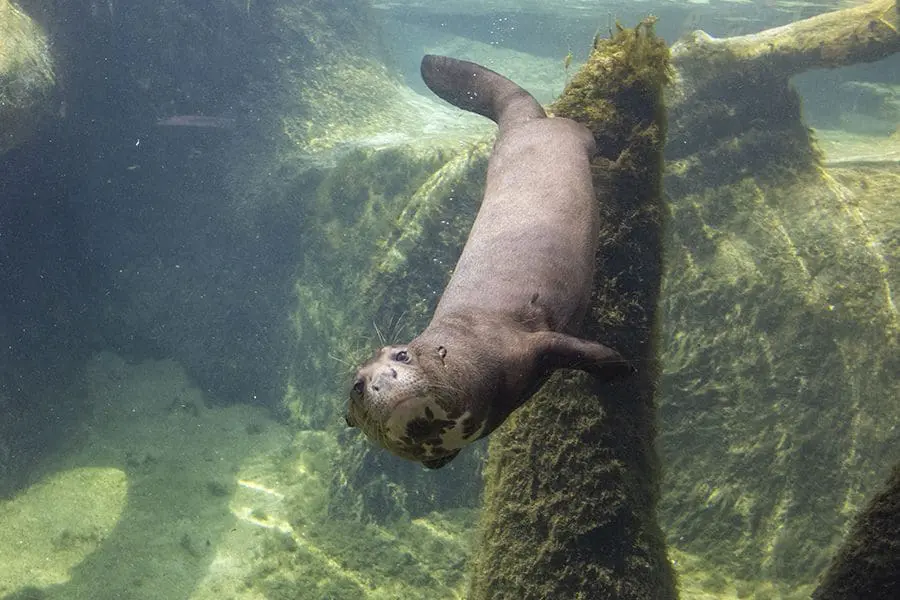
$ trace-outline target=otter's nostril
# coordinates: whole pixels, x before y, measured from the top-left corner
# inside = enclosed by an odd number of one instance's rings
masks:
[[[373,392],[374,391],[379,391],[380,387],[376,385],[372,385]]]
[[[390,370],[392,377],[397,378],[397,372],[394,368],[390,368]]]

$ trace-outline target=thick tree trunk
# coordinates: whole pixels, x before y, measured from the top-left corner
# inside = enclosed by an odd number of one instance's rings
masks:
[[[634,360],[638,373],[617,383],[598,386],[579,373],[558,374],[492,438],[488,463],[481,543],[474,560],[471,596],[474,600],[549,598],[665,599],[675,598],[673,574],[665,553],[664,540],[656,520],[659,474],[655,449],[656,309],[661,277],[661,235],[665,210],[661,201],[662,149],[666,130],[661,90],[668,77],[667,48],[652,32],[652,23],[644,23],[634,30],[620,31],[612,41],[599,43],[585,68],[575,77],[554,112],[589,125],[597,139],[601,157],[597,159],[595,184],[605,224],[597,263],[596,294],[587,326],[587,337],[609,343]]]

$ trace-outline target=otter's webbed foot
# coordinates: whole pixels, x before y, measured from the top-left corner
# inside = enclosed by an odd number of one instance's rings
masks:
[[[599,343],[556,332],[541,332],[536,334],[538,360],[550,371],[560,368],[582,370],[604,380],[608,380],[623,376],[633,374],[634,368],[615,350]]]

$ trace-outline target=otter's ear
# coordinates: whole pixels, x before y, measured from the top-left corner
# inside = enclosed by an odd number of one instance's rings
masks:
[[[459,454],[460,450],[455,450],[455,451],[447,455],[440,458],[422,461],[422,463],[426,468],[431,470],[438,469],[444,466],[450,462]]]
[[[351,418],[349,414],[345,414],[344,419],[347,426],[351,428],[355,428],[356,427],[355,423],[351,420]]]

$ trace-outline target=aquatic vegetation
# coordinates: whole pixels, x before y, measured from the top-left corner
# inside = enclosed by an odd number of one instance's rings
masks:
[[[0,89],[0,120],[4,133],[0,142],[0,156],[28,138],[40,120],[50,112],[50,102],[55,82],[54,65],[46,35],[35,22],[8,0],[0,0]]]
[[[718,41],[698,33],[672,48],[677,75],[672,93],[666,186],[671,211],[663,308],[665,315],[661,418],[667,424],[660,441],[667,468],[661,512],[675,546],[702,555],[736,577],[810,584],[827,564],[839,532],[862,500],[862,492],[888,464],[900,433],[887,427],[897,393],[897,349],[900,336],[894,291],[897,287],[897,222],[888,206],[900,181],[896,173],[848,166],[823,168],[817,144],[802,119],[800,101],[789,82],[789,75],[812,65],[841,64],[885,52],[893,32],[878,22],[868,31],[872,11],[886,3],[876,3],[751,36]],[[808,43],[826,30],[841,52],[821,52]]]
[[[590,60],[572,77],[563,94],[550,108],[556,114],[563,115],[585,124],[594,132],[600,154],[612,160],[618,158],[617,151],[633,142],[623,126],[622,110],[658,110],[659,114],[651,116],[665,129],[664,110],[661,105],[643,106],[641,100],[649,95],[658,94],[670,78],[667,46],[647,42],[654,39],[653,26],[655,20],[650,18],[633,29],[624,29],[617,25],[617,31],[610,40],[597,39],[594,52],[609,52],[607,61]],[[661,131],[651,126],[642,135],[650,135],[649,144],[659,144],[663,138]]]
[[[264,593],[267,598],[294,598],[307,595],[345,599],[364,598],[391,600],[399,597],[412,600],[462,596],[463,572],[460,568],[468,552],[462,528],[471,526],[473,515],[464,512],[444,515],[433,514],[410,521],[392,522],[389,528],[354,521],[318,520],[312,522],[304,529],[304,540],[292,541],[276,533],[270,534],[264,550],[264,558],[246,579],[245,584]],[[446,568],[450,556],[459,557],[457,561],[450,561],[454,568]],[[340,557],[339,563],[330,557]]]
[[[343,429],[348,386],[354,371],[380,343],[375,328],[402,317],[404,330],[412,334],[424,325],[462,246],[481,197],[488,144],[481,142],[447,160],[447,150],[403,146],[390,150],[359,150],[346,157],[318,186],[317,222],[326,224],[311,234],[310,243],[331,250],[306,263],[295,287],[300,300],[292,318],[296,332],[306,342],[329,351],[302,355],[292,371],[290,392],[285,401],[296,424]],[[356,434],[342,434],[344,440],[334,473],[332,506],[335,513],[379,520],[474,500],[476,487],[438,494],[439,482],[365,444]],[[399,498],[394,496],[408,485],[419,493]],[[468,469],[477,470],[477,457],[470,457]],[[327,398],[312,404],[310,398]]]
[[[669,76],[666,44],[653,34],[653,21],[646,21],[633,30],[620,30],[612,40],[599,41],[582,70],[574,76],[562,98],[551,107],[554,113],[586,123],[597,140],[601,155],[595,159],[595,187],[603,221],[593,304],[586,326],[586,338],[604,340],[635,362],[639,372],[616,385],[593,389],[580,374],[558,373],[493,435],[485,475],[485,494],[480,543],[473,558],[470,599],[616,596],[620,598],[675,597],[674,579],[653,511],[658,494],[658,470],[653,448],[656,306],[662,271],[660,251],[665,210],[661,202],[662,150],[666,132],[661,92]]]
[[[376,345],[374,323],[384,323],[392,316],[403,314],[410,325],[419,322],[424,315],[415,304],[410,305],[405,298],[420,298],[427,295],[406,287],[429,285],[425,278],[407,278],[406,274],[415,267],[408,264],[409,259],[429,261],[437,256],[437,250],[429,257],[407,256],[416,247],[409,242],[423,236],[423,230],[413,228],[415,221],[426,220],[432,224],[432,234],[438,234],[438,199],[420,191],[421,187],[430,188],[431,175],[445,159],[440,148],[419,150],[406,146],[384,151],[360,149],[349,154],[317,184],[309,221],[316,224],[306,234],[305,243],[320,250],[313,260],[306,261],[295,283],[298,305],[292,317],[294,331],[307,347],[329,348],[328,354],[315,353],[301,357],[293,377],[293,389],[304,391],[287,403],[298,422],[319,426],[335,421],[333,416],[342,412],[346,398],[335,398],[334,404],[304,405],[316,390],[330,394],[336,389],[343,390],[349,378],[348,369],[355,369],[356,360],[364,358]],[[322,373],[331,373],[333,378],[322,380]],[[316,381],[308,380],[306,374],[316,374]]]
[[[810,172],[789,181],[746,178],[735,184],[710,187],[705,193],[673,197],[665,300],[663,402],[660,417],[669,424],[660,441],[667,464],[667,495],[660,509],[682,548],[706,552],[727,564],[727,571],[752,579],[760,572],[793,580],[809,580],[824,567],[831,554],[836,531],[860,501],[860,481],[872,477],[846,467],[849,449],[881,457],[898,434],[887,427],[896,393],[898,325],[890,294],[897,276],[888,266],[897,260],[897,247],[881,242],[890,239],[897,224],[884,199],[900,182],[897,176],[844,168]],[[711,479],[728,493],[715,499],[696,486],[698,479]],[[716,510],[686,511],[686,506],[714,506]],[[863,209],[870,217],[863,222],[858,215]]]

